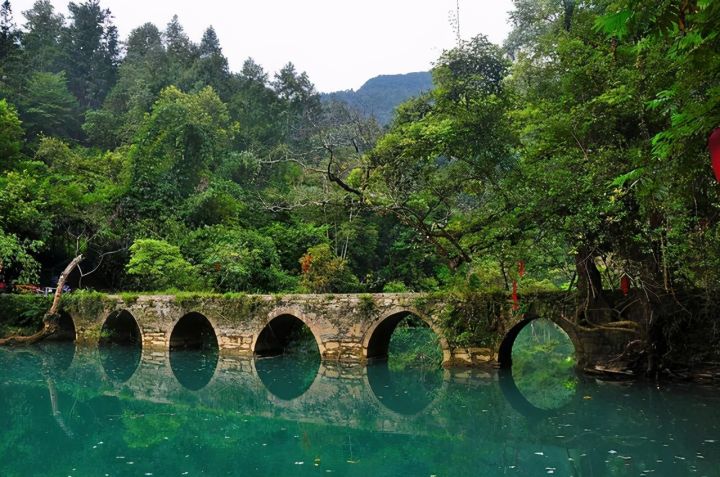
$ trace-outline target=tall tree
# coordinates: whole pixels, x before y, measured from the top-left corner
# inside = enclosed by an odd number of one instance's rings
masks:
[[[24,132],[15,108],[4,99],[0,99],[0,170],[9,168],[13,165],[19,154],[21,149]]]
[[[118,63],[120,56],[117,28],[113,25],[111,10],[101,8],[99,0],[89,0],[83,3],[70,2],[68,6],[70,13],[70,22],[63,37],[63,47],[65,55],[65,68],[68,75],[69,86],[82,108],[98,108],[116,81]]]
[[[131,31],[128,38],[126,55],[119,68],[117,81],[104,102],[102,109],[88,112],[83,128],[92,144],[110,149],[131,141],[143,120],[143,116],[149,111],[162,89],[176,82],[178,78],[174,77],[171,67],[171,61],[163,43],[161,33],[155,25],[147,23]]]
[[[21,61],[21,56],[20,43],[21,33],[18,29],[14,21],[11,5],[9,0],[4,0],[0,6],[0,96],[4,96],[9,95],[20,89],[23,79],[23,65]]]
[[[481,233],[497,212],[491,198],[499,195],[499,180],[514,162],[512,151],[513,138],[507,118],[510,96],[503,83],[509,66],[500,49],[481,35],[454,49],[444,52],[433,70],[434,91],[400,106],[395,122],[370,155],[371,182],[375,203],[379,203],[397,215],[403,223],[412,227],[426,240],[432,243],[453,268],[472,261],[474,254],[493,246],[495,241],[490,233]]]
[[[4,0],[0,6],[0,60],[4,61],[12,55],[19,48],[20,33],[14,21],[11,4],[9,0]]]
[[[320,97],[306,72],[298,73],[294,64],[289,62],[280,71],[276,73],[272,85],[283,105],[283,119],[286,139],[296,142],[308,137],[311,131],[312,124],[316,121],[321,112]]]
[[[192,81],[190,71],[197,57],[197,48],[188,37],[183,27],[180,23],[177,15],[175,15],[167,25],[163,35],[164,42],[168,55],[173,79],[176,78],[175,84],[185,89],[189,89],[192,85]]]
[[[232,140],[233,129],[226,107],[212,89],[208,87],[195,94],[187,94],[174,87],[169,87],[162,92],[151,113],[146,118],[136,137],[136,144],[132,151],[132,170],[128,202],[131,207],[126,211],[136,217],[171,216],[177,212],[174,208],[195,191],[200,184],[207,181],[208,171],[215,167]]]
[[[62,58],[61,39],[65,21],[64,16],[55,12],[53,5],[49,0],[37,0],[31,9],[23,12],[26,19],[24,27],[26,31],[22,41],[25,60],[34,71],[51,72],[58,72],[62,65]]]
[[[165,52],[165,48],[163,44],[161,31],[153,24],[148,22],[136,28],[131,31],[126,42],[126,55],[123,62],[136,62]]]
[[[205,30],[198,49],[198,56],[193,66],[191,74],[194,81],[194,89],[199,90],[207,86],[211,86],[219,95],[225,101],[229,99],[229,83],[230,75],[228,62],[223,54],[218,37],[213,27],[211,26]]]
[[[21,116],[28,134],[32,138],[41,134],[74,139],[79,139],[78,108],[77,102],[67,87],[67,81],[63,72],[57,74],[42,72],[36,72],[30,78],[20,99]]]
[[[276,94],[269,85],[268,74],[251,58],[247,58],[244,63],[239,78],[239,84],[229,103],[229,110],[233,117],[241,125],[237,137],[238,145],[243,149],[270,149],[277,145],[281,138],[281,132],[279,125],[280,102]]]

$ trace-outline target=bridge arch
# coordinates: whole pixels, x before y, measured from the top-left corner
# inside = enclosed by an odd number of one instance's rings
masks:
[[[538,406],[525,396],[518,386],[510,368],[502,368],[498,370],[498,383],[501,391],[506,401],[517,413],[534,422],[543,420],[547,418],[562,415],[565,410],[570,408],[575,404],[582,401],[583,392],[575,391],[570,399],[565,402],[558,408],[545,408]]]
[[[77,329],[75,325],[75,321],[71,315],[64,311],[59,311],[58,330],[53,335],[49,337],[49,341],[77,341]]]
[[[362,348],[363,358],[367,360],[380,357],[387,357],[391,337],[397,326],[403,319],[410,315],[414,315],[427,324],[437,337],[443,354],[443,364],[451,360],[451,352],[448,343],[442,332],[434,323],[430,318],[411,307],[395,307],[386,312],[373,322],[364,334],[362,342]]]
[[[258,333],[254,334],[251,349],[253,355],[271,354],[278,354],[277,351],[282,350],[287,344],[286,340],[291,332],[299,326],[305,326],[309,329],[313,336],[321,357],[324,356],[325,348],[317,329],[302,310],[297,307],[283,307],[274,310],[268,314],[268,319],[264,321],[262,327]]]
[[[219,348],[219,338],[217,333],[218,327],[211,319],[204,314],[192,311],[185,314],[175,321],[168,331],[166,337],[170,350],[177,349],[194,349]]]
[[[573,324],[563,317],[546,317],[533,314],[526,316],[512,327],[504,336],[498,349],[498,362],[501,368],[509,370],[512,366],[512,352],[513,346],[520,332],[531,323],[536,320],[542,318],[546,318],[560,328],[569,338],[573,345],[575,352],[576,362],[580,364],[582,353],[582,342],[579,338]]]
[[[101,330],[99,344],[106,344],[110,343],[119,344],[130,344],[139,343],[142,347],[143,339],[143,334],[138,322],[134,315],[128,309],[120,309],[112,312],[105,318]]]

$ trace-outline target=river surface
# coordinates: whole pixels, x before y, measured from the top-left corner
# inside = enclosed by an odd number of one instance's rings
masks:
[[[223,357],[211,352],[144,353],[132,348],[86,349],[69,344],[50,344],[31,350],[0,350],[0,476],[315,476],[622,476],[720,476],[720,392],[712,388],[673,385],[660,388],[642,383],[612,383],[561,376],[557,379],[543,370],[542,360],[534,359],[537,379],[527,370],[515,375],[481,371],[396,369],[384,363],[352,368],[320,363],[317,359],[269,358],[255,361]]]

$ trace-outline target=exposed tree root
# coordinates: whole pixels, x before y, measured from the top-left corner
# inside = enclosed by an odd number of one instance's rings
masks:
[[[35,334],[27,336],[15,335],[6,338],[0,339],[0,346],[22,346],[34,344],[53,335],[58,331],[60,316],[58,312],[63,288],[67,279],[70,274],[79,264],[82,260],[84,256],[80,255],[72,260],[61,274],[58,281],[56,290],[50,310],[44,315],[43,322],[43,328]]]

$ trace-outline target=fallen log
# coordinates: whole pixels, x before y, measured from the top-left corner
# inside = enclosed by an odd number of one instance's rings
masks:
[[[52,335],[58,331],[60,318],[59,311],[60,300],[63,288],[67,279],[71,273],[79,264],[83,259],[83,255],[78,255],[68,265],[61,274],[58,280],[57,287],[51,307],[47,313],[43,316],[43,326],[41,330],[32,335],[26,336],[16,335],[0,339],[0,346],[32,345]]]

